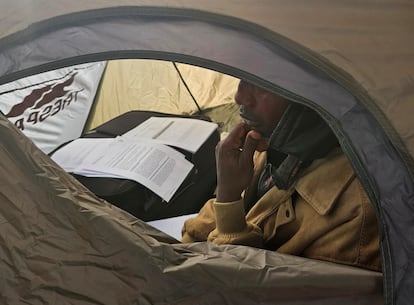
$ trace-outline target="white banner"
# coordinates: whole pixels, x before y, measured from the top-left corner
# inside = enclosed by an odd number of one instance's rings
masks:
[[[105,67],[106,62],[98,62],[68,67],[28,77],[0,86],[0,109],[8,119],[12,122],[45,153],[49,153],[61,144],[79,137],[82,132],[90,110]]]

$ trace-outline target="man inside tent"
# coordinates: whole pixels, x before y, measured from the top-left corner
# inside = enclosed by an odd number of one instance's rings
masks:
[[[234,100],[240,107],[240,114],[244,122],[235,127],[229,135],[216,147],[217,167],[217,185],[216,198],[209,200],[200,211],[197,217],[189,219],[184,224],[182,242],[191,242],[208,240],[218,244],[239,244],[269,249],[284,253],[355,266],[377,271],[381,270],[378,228],[374,208],[346,158],[339,146],[336,138],[326,123],[313,110],[301,105],[289,102],[282,97],[241,80]]]

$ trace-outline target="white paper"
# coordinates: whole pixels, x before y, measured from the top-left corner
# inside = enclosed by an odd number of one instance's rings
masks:
[[[58,150],[53,154],[51,158],[62,167],[65,171],[69,172],[73,172],[77,169],[81,168],[84,163],[86,164],[94,162],[99,155],[93,151],[101,152],[106,150],[114,140],[113,138],[102,138],[97,141],[94,139],[80,138],[73,141]]]
[[[130,179],[136,181],[150,189],[167,202],[169,201],[191,170],[193,166],[190,162],[185,159],[184,155],[174,149],[162,144],[147,142],[148,141],[133,142],[120,138],[81,138],[71,142],[53,154],[52,159],[67,171],[86,176],[109,177],[114,177]]]
[[[181,148],[193,153],[197,151],[208,138],[217,128],[217,124],[210,122],[196,119],[186,118],[164,117],[151,117],[133,129],[122,135],[123,138],[144,139],[150,139],[159,143]]]
[[[169,235],[173,237],[179,241],[180,239],[181,241],[181,231],[185,221],[190,218],[197,216],[197,214],[191,214],[187,215],[179,216],[165,219],[157,220],[148,222],[146,223]]]

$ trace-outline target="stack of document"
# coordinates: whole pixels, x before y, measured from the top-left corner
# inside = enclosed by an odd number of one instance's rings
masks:
[[[180,118],[170,118],[152,117],[120,137],[114,138],[79,138],[64,146],[53,154],[52,159],[62,167],[65,171],[89,177],[104,177],[123,178],[133,180],[147,187],[167,202],[171,199],[194,165],[187,160],[183,154],[166,145],[178,147],[195,153],[218,126],[213,123],[194,119]]]

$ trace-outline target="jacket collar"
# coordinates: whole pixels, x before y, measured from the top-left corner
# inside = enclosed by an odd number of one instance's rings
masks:
[[[347,187],[353,180],[355,175],[346,157],[340,149],[335,149],[324,158],[313,161],[311,165],[306,170],[298,180],[295,185],[287,190],[280,190],[276,187],[271,188],[255,205],[251,204],[255,202],[255,194],[257,190],[257,183],[259,175],[265,164],[266,158],[266,152],[255,154],[255,172],[252,183],[248,190],[244,193],[245,204],[248,206],[254,205],[249,212],[247,216],[254,217],[265,211],[270,211],[276,209],[286,200],[290,197],[292,193],[296,190],[300,196],[306,200],[319,215],[326,215],[331,210],[339,197]]]

